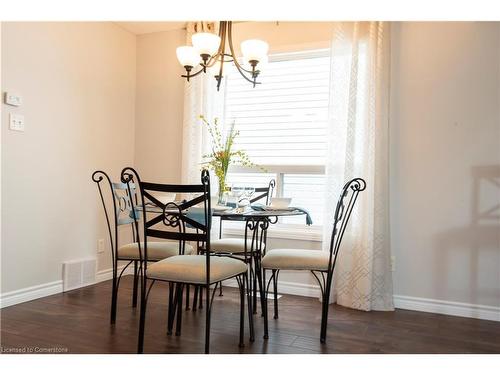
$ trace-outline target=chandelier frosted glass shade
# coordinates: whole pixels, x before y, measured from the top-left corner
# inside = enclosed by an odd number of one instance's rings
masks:
[[[198,51],[199,55],[206,55],[211,56],[215,54],[218,50],[220,45],[221,39],[220,37],[214,34],[210,33],[197,33],[192,35],[192,43],[194,48]]]
[[[253,39],[252,39],[241,42],[241,51],[243,55],[245,61],[250,62],[254,61],[259,62],[265,58],[266,58],[268,53],[269,47],[268,43],[261,40]]]
[[[176,52],[178,60],[182,66],[187,67],[194,67],[198,65],[201,61],[201,59],[200,55],[196,49],[194,47],[190,46],[181,46],[176,49]]]
[[[187,81],[201,74],[208,73],[214,76],[217,82],[217,90],[219,90],[223,77],[227,75],[230,70],[235,70],[247,81],[251,83],[254,87],[259,83],[257,79],[262,70],[262,66],[267,63],[267,55],[269,48],[268,44],[261,40],[253,39],[247,40],[241,43],[241,51],[244,57],[239,59],[235,52],[232,40],[232,21],[221,21],[219,27],[219,35],[203,32],[193,34],[191,38],[192,46],[184,46],[177,48],[177,58],[186,71],[182,77],[187,79]]]

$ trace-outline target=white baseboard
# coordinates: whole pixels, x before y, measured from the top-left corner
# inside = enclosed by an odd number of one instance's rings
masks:
[[[394,295],[394,304],[395,308],[449,315],[487,320],[500,321],[500,307],[484,305],[480,305],[464,303],[452,301],[439,300],[406,296]]]
[[[394,295],[394,300],[395,308],[448,315],[488,320],[496,321],[500,321],[500,307],[464,303],[451,301],[422,298],[398,295]],[[284,282],[280,281],[278,289],[280,293],[319,298],[320,292],[318,285],[289,282]],[[223,285],[237,287],[237,283],[232,280],[227,280]]]
[[[112,267],[107,269],[96,272],[96,283],[98,283],[112,279],[113,275],[113,271]],[[124,271],[123,276],[133,274],[133,265],[131,265]],[[125,266],[124,265],[118,267],[118,274],[122,271]]]
[[[57,281],[51,282],[34,286],[13,291],[4,293],[0,296],[0,308],[2,308],[14,305],[44,297],[63,292],[63,283],[61,279]]]
[[[63,292],[63,281],[61,280],[51,282],[4,293],[0,295],[0,308],[2,308],[30,301]],[[96,272],[96,283],[102,282],[107,280],[112,279],[112,268]],[[127,275],[133,273],[133,268],[129,267],[124,273],[123,275]],[[125,266],[121,266],[118,271],[119,273]]]

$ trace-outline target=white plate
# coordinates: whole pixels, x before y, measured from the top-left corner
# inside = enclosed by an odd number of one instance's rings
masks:
[[[288,207],[284,207],[268,206],[263,206],[264,210],[267,211],[291,211],[294,210]]]

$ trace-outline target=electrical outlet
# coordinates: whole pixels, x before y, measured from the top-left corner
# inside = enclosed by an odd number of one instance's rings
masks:
[[[97,253],[103,253],[104,251],[104,239],[99,239],[98,242]]]
[[[395,256],[391,256],[391,268],[392,272],[394,272],[396,267],[395,264],[396,266],[396,260]]]

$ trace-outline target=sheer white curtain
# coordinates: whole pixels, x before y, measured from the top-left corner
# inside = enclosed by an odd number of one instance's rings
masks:
[[[183,132],[182,157],[182,183],[187,184],[196,184],[200,183],[200,176],[202,156],[210,151],[210,139],[206,128],[201,123],[199,116],[204,115],[209,121],[213,121],[214,117],[221,117],[223,96],[224,91],[222,86],[220,93],[216,89],[215,79],[209,71],[190,79],[191,80],[185,84],[184,97]],[[217,24],[213,22],[191,22],[187,24],[187,44],[191,46],[191,36],[197,32],[208,32],[217,33]],[[216,181],[212,181],[213,187],[217,186]],[[199,69],[194,67],[193,72]]]
[[[327,202],[325,223],[333,223],[334,206],[344,183],[353,177],[362,177],[367,182],[367,189],[360,194],[340,250],[334,276],[334,298],[338,304],[362,310],[393,310],[392,281],[390,254],[388,162],[388,105],[390,45],[389,24],[382,22],[352,22],[336,24],[331,47],[331,75],[329,133],[329,147],[326,169]],[[323,243],[326,251],[331,237],[330,227],[325,226]]]

